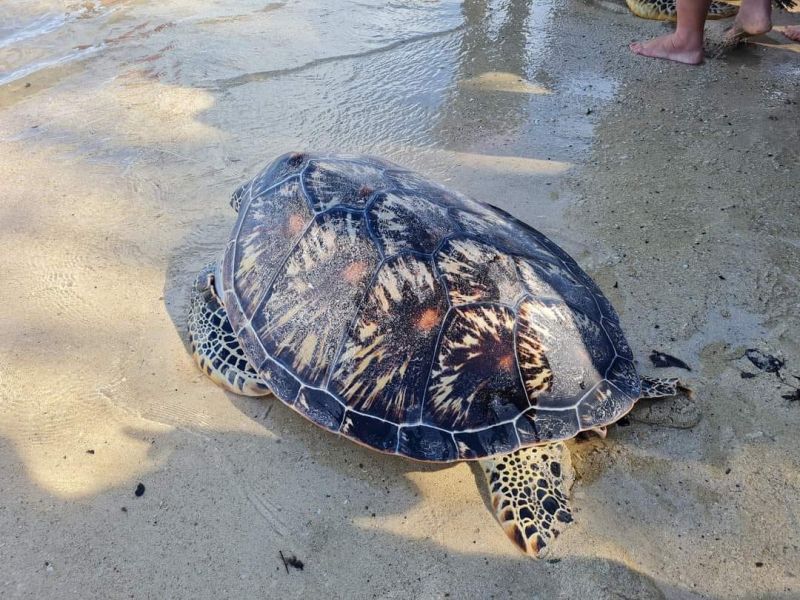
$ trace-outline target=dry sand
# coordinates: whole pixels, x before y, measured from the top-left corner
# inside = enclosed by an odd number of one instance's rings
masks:
[[[185,2],[115,2],[67,4],[71,17],[48,33],[0,47],[6,75],[0,88],[0,300],[0,598],[800,598],[800,400],[789,399],[800,380],[798,278],[800,274],[800,113],[798,48],[774,35],[696,69],[641,59],[627,53],[626,44],[665,28],[599,4],[513,1],[390,5],[377,2],[332,8],[330,3]],[[479,473],[466,464],[437,467],[381,456],[321,431],[275,401],[241,399],[216,388],[196,369],[186,348],[187,293],[194,273],[220,250],[235,216],[227,205],[228,194],[275,154],[294,148],[380,153],[481,199],[496,203],[548,234],[574,255],[614,301],[644,371],[655,373],[646,356],[655,349],[683,358],[693,371],[657,371],[683,377],[694,388],[696,405],[680,401],[645,408],[607,437],[572,444],[579,477],[572,494],[577,522],[559,540],[548,560],[534,561],[517,554],[488,511]],[[42,0],[10,8],[17,24],[64,13],[62,3]],[[752,348],[786,362],[778,374],[759,370],[745,355]],[[301,559],[304,569],[285,567],[280,555]]]

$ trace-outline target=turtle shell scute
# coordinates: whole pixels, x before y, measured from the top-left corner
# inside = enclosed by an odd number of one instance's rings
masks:
[[[302,388],[300,391],[294,406],[296,410],[317,424],[333,431],[338,431],[342,424],[345,413],[345,407],[334,397],[330,394],[324,391],[312,388]]]
[[[343,435],[358,441],[363,444],[383,452],[393,452],[398,445],[399,426],[384,420],[348,410],[345,415],[344,420],[339,431]]]
[[[424,425],[400,427],[398,453],[425,461],[448,462],[459,459],[458,450],[452,434],[444,430]]]

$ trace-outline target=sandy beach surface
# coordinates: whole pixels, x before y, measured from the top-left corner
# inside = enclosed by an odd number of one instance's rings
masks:
[[[772,33],[696,69],[634,57],[626,44],[665,31],[667,25],[639,20],[613,1],[554,0],[359,2],[234,0],[155,2],[148,0],[21,0],[0,6],[0,430],[0,598],[614,598],[800,598],[800,153],[800,47]],[[321,431],[275,400],[247,399],[223,392],[198,371],[186,347],[187,295],[195,273],[220,253],[234,219],[228,195],[274,156],[294,148],[384,155],[479,199],[497,204],[550,236],[574,256],[614,302],[644,373],[683,377],[695,396],[640,408],[606,437],[571,442],[578,478],[572,493],[576,520],[543,561],[519,555],[493,518],[480,473],[470,464],[436,466],[383,456]],[[692,370],[654,368],[652,350],[681,358]],[[781,14],[778,23],[800,22],[800,14]]]

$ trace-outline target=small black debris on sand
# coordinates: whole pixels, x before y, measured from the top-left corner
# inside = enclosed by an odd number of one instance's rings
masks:
[[[284,556],[283,551],[279,551],[279,555],[283,563],[285,569],[288,574],[289,572],[289,566],[295,569],[303,571],[304,567],[304,563],[295,556],[296,555]]]
[[[749,359],[752,364],[761,370],[770,373],[774,373],[780,377],[780,371],[786,362],[771,355],[764,353],[757,349],[752,348],[746,350],[745,356]]]
[[[782,395],[781,397],[791,402],[800,402],[800,388],[794,390],[791,392]]]
[[[742,371],[740,375],[742,379],[749,379],[757,377],[758,376],[754,373],[753,373]]]
[[[87,454],[94,455],[95,453],[96,452],[92,449],[87,449],[86,452]]]
[[[145,487],[143,483],[139,482],[136,488],[134,493],[136,497],[140,497],[144,495],[145,491]]]
[[[649,356],[650,360],[654,367],[659,368],[667,368],[674,367],[684,369],[688,371],[693,370],[685,362],[673,356],[653,350]]]

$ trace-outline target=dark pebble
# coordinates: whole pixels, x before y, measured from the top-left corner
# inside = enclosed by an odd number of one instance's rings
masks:
[[[756,377],[757,375],[753,373],[741,371],[740,375],[742,379],[751,379]]]
[[[145,487],[143,483],[139,482],[134,492],[136,497],[140,497],[144,495],[145,491]]]
[[[85,450],[87,454],[94,455],[95,453],[96,452],[92,449]]]

